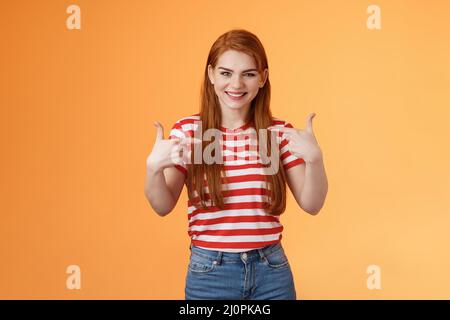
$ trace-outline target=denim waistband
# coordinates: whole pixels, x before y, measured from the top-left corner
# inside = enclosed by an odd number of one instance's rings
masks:
[[[283,249],[280,241],[278,243],[266,246],[262,248],[258,249],[254,249],[249,251],[233,253],[213,250],[204,249],[190,244],[190,248],[191,252],[208,259],[218,261],[219,265],[222,260],[227,261],[241,261],[244,256],[244,260],[251,261],[264,258],[272,253]]]

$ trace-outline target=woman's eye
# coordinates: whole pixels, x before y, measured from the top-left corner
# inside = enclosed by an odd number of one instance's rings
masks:
[[[226,76],[231,73],[229,72],[222,72],[219,74]],[[251,77],[253,77],[256,75],[252,73],[250,73],[245,74]]]

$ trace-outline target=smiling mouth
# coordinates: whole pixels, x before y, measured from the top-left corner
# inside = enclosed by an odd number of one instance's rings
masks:
[[[237,93],[233,93],[226,91],[225,91],[226,94],[231,97],[237,98],[242,97],[248,93],[246,92]]]

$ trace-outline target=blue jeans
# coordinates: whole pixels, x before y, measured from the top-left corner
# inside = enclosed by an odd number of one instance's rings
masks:
[[[233,300],[296,300],[296,292],[290,265],[280,242],[263,248],[240,253],[231,253],[204,249],[191,245],[190,247],[191,253],[186,280],[185,295],[185,300],[201,299],[205,300],[210,299],[218,300],[222,299]]]

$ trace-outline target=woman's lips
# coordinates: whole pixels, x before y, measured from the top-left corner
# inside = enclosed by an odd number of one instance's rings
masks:
[[[243,98],[247,93],[248,92],[243,93],[243,95],[239,96],[233,96],[228,93],[230,92],[225,91],[225,92],[230,99],[233,100],[239,100]],[[232,93],[231,91],[230,93]]]

